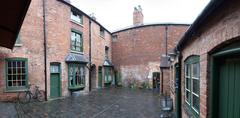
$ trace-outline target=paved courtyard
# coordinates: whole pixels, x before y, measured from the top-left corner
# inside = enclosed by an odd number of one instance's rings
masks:
[[[38,103],[32,103],[23,105],[16,107],[18,110],[18,116],[25,118],[159,118],[160,114],[160,108],[159,95],[150,90],[127,89],[125,88],[109,88],[91,92],[90,94],[86,95],[75,96],[62,99],[54,100],[46,102]]]

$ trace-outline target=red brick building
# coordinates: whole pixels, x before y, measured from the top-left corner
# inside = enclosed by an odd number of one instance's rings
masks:
[[[16,98],[16,93],[19,91],[25,90],[29,83],[39,86],[41,90],[46,91],[47,98],[54,98],[63,96],[67,96],[72,92],[78,93],[83,92],[88,92],[90,88],[104,87],[105,83],[107,85],[113,81],[111,58],[111,33],[100,24],[96,20],[70,4],[68,1],[56,0],[33,0],[31,3],[14,48],[13,50],[2,48],[0,50],[0,101],[12,100]],[[100,69],[102,78],[102,81],[98,81],[98,66]],[[95,67],[96,72],[89,75],[89,69],[94,70]]]
[[[172,75],[171,73],[172,81],[171,88],[173,88],[171,93],[175,103],[174,107],[177,113],[177,117],[181,117],[185,118],[189,117],[204,118],[208,117],[211,118],[236,118],[240,117],[239,112],[240,105],[239,101],[240,97],[239,95],[240,73],[240,56],[239,58],[240,50],[239,51],[240,43],[240,2],[237,0],[221,0],[217,1],[210,1],[210,2],[199,17],[194,22],[175,48],[178,55],[176,59],[172,64]]]
[[[13,50],[9,50],[4,48],[0,48],[0,97],[1,101],[12,100],[16,98],[16,93],[27,89],[28,84],[33,84],[39,86],[41,90],[45,91],[45,96],[49,99],[65,96],[68,96],[72,93],[88,93],[90,90],[113,85],[122,82],[124,86],[130,83],[134,86],[144,85],[148,87],[157,86],[156,81],[152,82],[154,77],[160,81],[161,85],[160,89],[162,93],[169,95],[169,80],[168,76],[169,71],[168,58],[166,55],[171,51],[188,27],[188,24],[143,24],[143,19],[142,8],[139,6],[134,9],[134,26],[119,30],[112,33],[97,22],[94,16],[89,16],[69,3],[69,1],[59,0],[33,0],[31,3],[15,46]],[[160,65],[160,59],[164,63]],[[121,82],[116,78],[122,78]]]
[[[160,79],[160,75],[162,76],[160,81],[161,85],[161,92],[168,94],[169,88],[169,76],[168,78],[169,65],[163,67],[162,72],[160,72],[160,64],[161,56],[167,55],[169,51],[173,50],[181,36],[184,34],[189,25],[185,24],[143,24],[143,18],[142,9],[139,5],[138,7],[134,8],[133,17],[133,26],[116,31],[112,33],[113,37],[112,46],[112,55],[114,67],[118,78],[121,78],[122,84],[125,86],[140,86],[144,84],[142,83],[149,85],[149,87],[156,87],[153,81],[153,74],[158,79]],[[163,75],[163,71],[166,71],[166,74]]]

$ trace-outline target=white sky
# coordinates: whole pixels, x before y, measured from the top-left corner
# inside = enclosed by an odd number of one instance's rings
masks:
[[[192,23],[201,12],[204,8],[209,2],[211,0],[71,0],[72,4],[87,14],[89,14],[94,13],[94,14],[97,19],[97,21],[110,31],[112,31],[129,26],[133,24],[132,17],[133,11],[135,6],[141,5],[141,6],[143,10],[144,19],[144,23]]]

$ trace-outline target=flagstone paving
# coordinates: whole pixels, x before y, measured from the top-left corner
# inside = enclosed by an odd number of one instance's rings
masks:
[[[28,104],[20,105],[19,110],[18,108],[19,117],[28,118],[159,118],[160,114],[160,97],[157,93],[150,90],[129,89],[123,88],[105,88],[107,89],[98,90],[86,95],[82,95],[70,97],[62,99],[54,100],[46,102],[38,103],[40,102],[33,102]]]

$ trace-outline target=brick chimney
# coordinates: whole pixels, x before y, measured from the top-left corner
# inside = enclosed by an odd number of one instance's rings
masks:
[[[142,11],[142,9],[140,5],[137,5],[139,6],[134,8],[133,17],[133,24],[134,26],[138,25],[142,25],[143,23],[143,16],[144,18]]]

